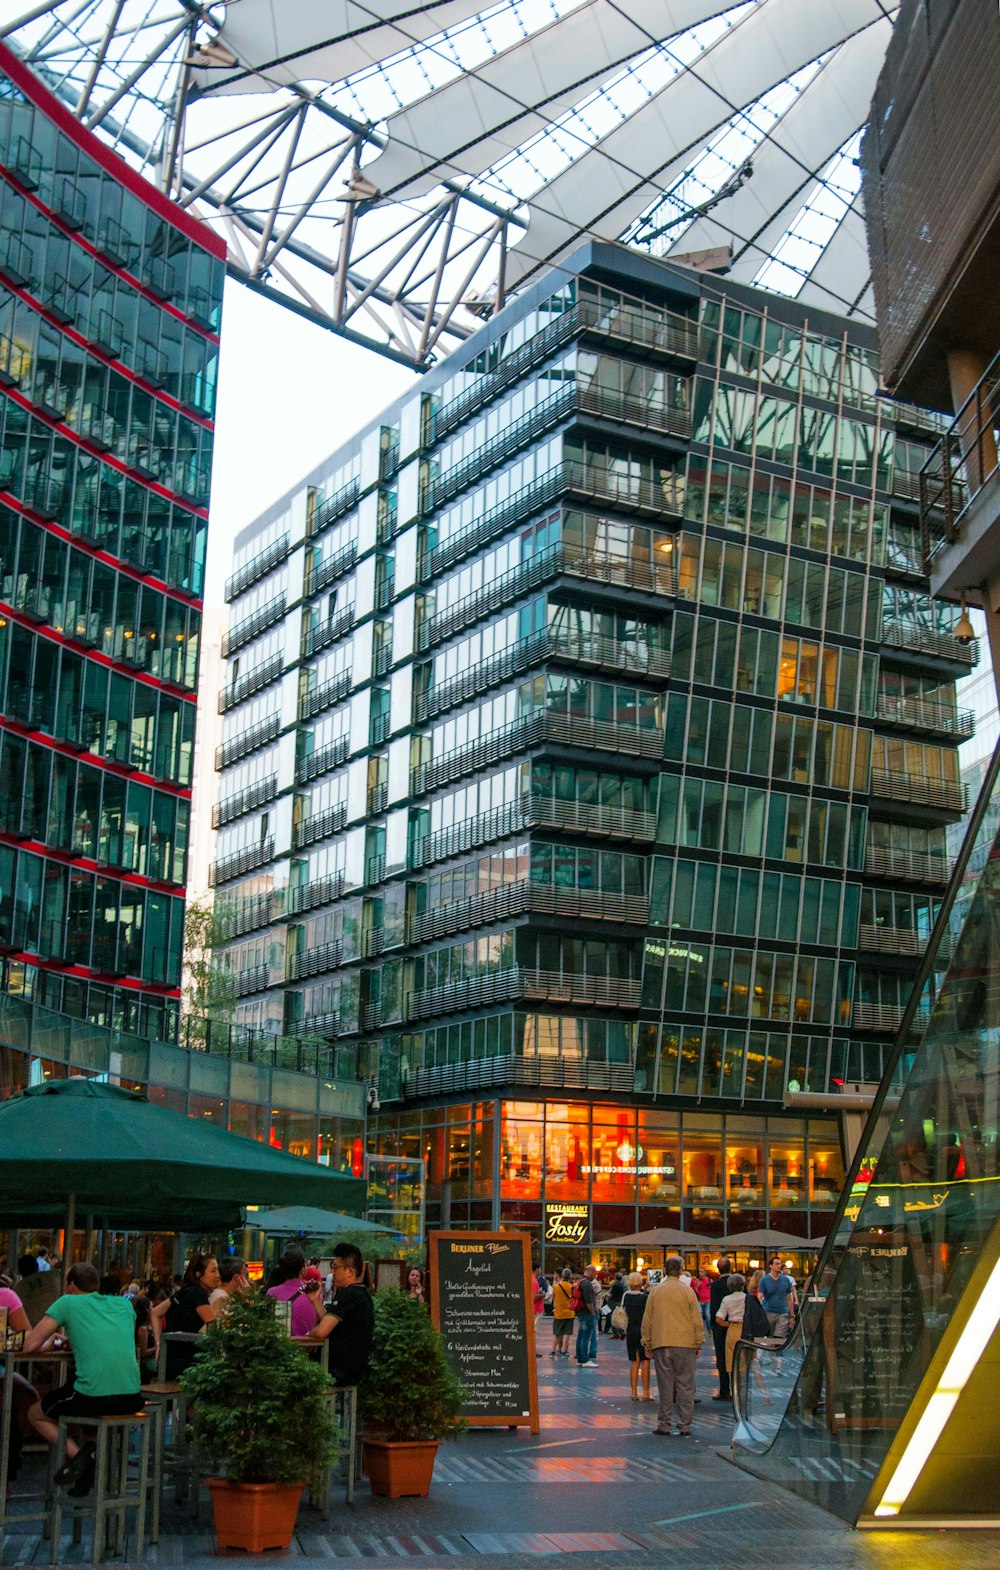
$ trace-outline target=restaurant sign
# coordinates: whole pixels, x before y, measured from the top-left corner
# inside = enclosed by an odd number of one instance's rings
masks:
[[[590,1228],[590,1206],[585,1203],[547,1203],[544,1208],[544,1240],[548,1243],[581,1244],[586,1241]]]

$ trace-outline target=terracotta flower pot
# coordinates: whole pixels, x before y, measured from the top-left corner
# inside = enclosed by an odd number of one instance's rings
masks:
[[[436,1452],[438,1448],[438,1441],[393,1441],[364,1439],[363,1446],[365,1464],[373,1494],[391,1497],[426,1497],[429,1491]]]
[[[280,1485],[271,1483],[239,1484],[220,1478],[208,1478],[207,1482],[212,1498],[217,1544],[220,1549],[236,1548],[251,1552],[287,1549],[290,1545],[295,1526],[303,1484]]]

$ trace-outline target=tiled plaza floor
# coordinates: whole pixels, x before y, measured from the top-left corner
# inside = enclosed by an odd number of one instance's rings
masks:
[[[290,1554],[255,1556],[254,1565],[352,1563],[362,1570],[402,1566],[422,1570],[523,1570],[543,1556],[582,1555],[589,1569],[731,1563],[743,1570],[798,1564],[828,1570],[999,1570],[1000,1532],[852,1532],[828,1514],[732,1466],[724,1457],[733,1424],[724,1407],[709,1400],[713,1386],[708,1353],[702,1353],[694,1438],[682,1440],[653,1436],[655,1406],[630,1401],[624,1345],[602,1338],[597,1370],[578,1369],[574,1361],[538,1360],[542,1432],[481,1429],[440,1450],[428,1500],[376,1500],[362,1481],[352,1508],[341,1504],[328,1524],[305,1505]],[[247,1556],[215,1554],[209,1504],[204,1500],[199,1517],[170,1506],[160,1544],[147,1549],[141,1565],[196,1567]],[[15,1528],[2,1549],[2,1565],[49,1563],[48,1545]],[[80,1549],[64,1541],[59,1564],[89,1559],[87,1537]],[[117,1560],[130,1569],[140,1561]]]

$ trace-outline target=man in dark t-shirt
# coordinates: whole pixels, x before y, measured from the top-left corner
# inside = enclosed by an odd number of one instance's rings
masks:
[[[330,1376],[337,1385],[357,1385],[367,1371],[374,1330],[374,1307],[371,1295],[363,1282],[364,1264],[362,1253],[354,1244],[340,1244],[334,1249],[332,1260],[334,1295],[329,1310],[319,1321],[313,1333],[317,1338],[330,1338]]]
[[[728,1291],[728,1280],[732,1267],[732,1262],[728,1256],[723,1256],[718,1259],[717,1267],[718,1273],[710,1288],[710,1311],[712,1332],[719,1382],[719,1390],[711,1399],[730,1402],[731,1398],[730,1375],[726,1368],[725,1355],[725,1348],[728,1326],[718,1322],[717,1317],[722,1301]]]

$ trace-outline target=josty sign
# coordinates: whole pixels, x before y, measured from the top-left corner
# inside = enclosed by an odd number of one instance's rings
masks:
[[[579,1245],[584,1243],[587,1239],[590,1227],[590,1207],[584,1203],[547,1203],[545,1207],[545,1239],[546,1243]]]

